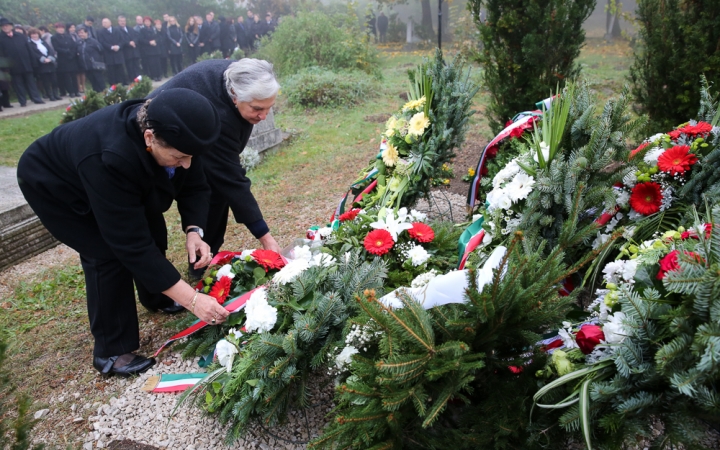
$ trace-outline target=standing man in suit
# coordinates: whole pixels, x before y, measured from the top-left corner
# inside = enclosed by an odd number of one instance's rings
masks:
[[[97,39],[97,35],[96,32],[93,27],[94,22],[94,18],[91,16],[87,16],[84,23],[84,27],[87,33],[89,38]]]
[[[139,33],[133,28],[127,26],[127,20],[125,16],[121,15],[118,18],[118,29],[122,37],[122,49],[125,65],[125,72],[127,76],[125,80],[129,85],[137,76],[141,74],[140,67],[140,60],[141,56],[138,46],[138,41]]]
[[[124,82],[126,78],[124,68],[125,62],[122,49],[124,42],[123,36],[119,29],[113,29],[110,18],[102,18],[102,27],[97,33],[97,39],[103,49],[103,54],[106,66],[107,81],[111,85],[119,84]]]
[[[41,104],[45,103],[42,99],[34,79],[32,57],[28,43],[28,37],[22,34],[15,33],[13,23],[5,17],[0,18],[0,27],[2,31],[0,34],[0,53],[10,61],[10,73],[12,86],[16,94],[21,107],[26,106],[28,93],[33,102],[37,104]]]

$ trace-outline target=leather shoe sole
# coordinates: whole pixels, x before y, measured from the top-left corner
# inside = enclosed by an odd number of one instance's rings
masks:
[[[126,365],[118,367],[113,366],[119,356],[114,356],[106,358],[94,357],[93,362],[93,366],[104,376],[108,377],[113,375],[117,375],[121,377],[128,377],[141,374],[154,366],[156,362],[154,358],[148,358],[138,355],[134,355],[134,358]]]

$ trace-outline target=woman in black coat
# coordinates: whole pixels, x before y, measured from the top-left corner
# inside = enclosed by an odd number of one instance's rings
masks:
[[[79,40],[77,43],[78,64],[81,71],[85,73],[86,79],[90,81],[93,89],[97,92],[101,92],[105,89],[104,70],[100,68],[104,66],[102,54],[102,48],[99,42],[95,39],[89,36],[87,30],[83,27],[78,27],[78,34]]]
[[[237,39],[235,29],[230,19],[226,19],[223,15],[219,17],[221,51],[224,58],[229,58],[232,54],[236,46]]]
[[[194,64],[196,61],[199,54],[199,34],[198,25],[194,17],[190,17],[187,22],[185,28],[185,39],[187,46],[186,52],[188,61],[189,61],[188,65]]]
[[[31,28],[28,32],[30,39],[28,43],[31,54],[31,59],[35,75],[45,93],[46,97],[53,101],[61,100],[57,83],[56,70],[57,65],[55,52],[41,38],[41,32],[35,28]]]
[[[165,258],[167,246],[167,229],[163,214],[176,200],[181,218],[190,260],[198,268],[206,266],[212,258],[208,244],[202,242],[202,232],[208,208],[209,191],[201,166],[191,159],[207,150],[219,137],[220,127],[218,111],[200,95],[185,89],[170,89],[150,101],[132,100],[104,108],[86,117],[61,126],[34,142],[21,157],[17,167],[18,183],[26,199],[47,229],[58,239],[79,252],[86,279],[86,292],[91,331],[95,339],[93,366],[103,374],[134,375],[149,369],[156,361],[133,353],[140,347],[139,330],[133,284],[137,288],[139,301],[148,309],[174,313],[186,308],[202,320],[212,324],[220,323],[230,314],[211,297],[200,293],[184,282],[172,263]]]
[[[140,50],[143,67],[150,78],[155,81],[159,81],[161,69],[159,60],[160,52],[158,40],[158,33],[153,24],[153,20],[148,16],[144,16],[144,25],[140,30],[139,46]]]
[[[169,57],[173,75],[175,75],[182,70],[182,46],[184,39],[184,33],[178,24],[175,17],[171,16],[169,19],[169,24],[166,31]]]
[[[66,26],[62,23],[55,23],[55,29],[56,33],[51,39],[55,50],[57,54],[57,74],[58,84],[61,95],[68,95],[72,97],[77,97],[79,93],[77,82],[78,63],[77,60],[77,47],[75,42],[68,32],[66,34]]]
[[[164,22],[157,18],[154,22],[155,29],[157,34],[156,39],[158,45],[157,46],[159,50],[159,57],[161,79],[167,75],[168,60],[169,52],[168,54],[169,47],[168,43],[167,30],[164,29]]]

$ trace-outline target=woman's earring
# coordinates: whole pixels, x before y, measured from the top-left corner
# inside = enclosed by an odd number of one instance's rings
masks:
[[[146,149],[146,151],[150,153],[152,152],[152,148],[149,146],[147,146]]]

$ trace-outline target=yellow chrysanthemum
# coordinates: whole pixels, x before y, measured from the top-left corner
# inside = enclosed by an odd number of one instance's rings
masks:
[[[392,116],[387,120],[386,125],[386,129],[385,136],[390,137],[394,135],[396,131],[397,125],[397,118],[394,116]]]
[[[429,119],[425,116],[424,112],[417,113],[410,119],[408,129],[408,134],[414,136],[421,136],[424,132],[424,130],[428,127],[430,123]]]
[[[384,164],[388,167],[393,167],[397,163],[399,156],[398,152],[392,144],[388,143],[386,149],[382,152],[382,157]]]
[[[407,111],[424,107],[425,103],[425,96],[422,96],[420,99],[416,100],[412,100],[408,102],[404,105],[402,109],[403,111]]]
[[[469,168],[468,171],[468,176],[472,177],[475,176],[475,170],[473,168]]]

